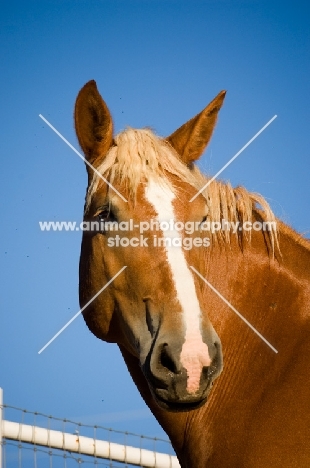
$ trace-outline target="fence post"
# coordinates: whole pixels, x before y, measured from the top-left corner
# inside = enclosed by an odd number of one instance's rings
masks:
[[[2,468],[3,455],[2,454],[2,428],[3,410],[3,391],[1,387],[0,388],[0,468]]]

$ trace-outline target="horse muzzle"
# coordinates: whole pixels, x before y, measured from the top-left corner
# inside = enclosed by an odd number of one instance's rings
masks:
[[[187,362],[187,368],[184,367],[181,360],[181,346],[176,343],[171,343],[167,340],[157,340],[150,352],[142,367],[145,376],[152,394],[158,405],[164,409],[171,411],[188,411],[199,408],[206,402],[214,381],[222,370],[222,353],[220,341],[216,334],[216,341],[208,344],[209,355],[209,359],[204,359],[197,352],[197,355],[193,354]]]

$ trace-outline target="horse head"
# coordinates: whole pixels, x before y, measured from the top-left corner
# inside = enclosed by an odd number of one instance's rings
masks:
[[[112,119],[107,106],[101,97],[94,81],[90,81],[81,90],[77,98],[75,110],[75,125],[79,142],[84,152],[88,173],[88,186],[86,198],[84,220],[90,228],[83,233],[80,262],[80,301],[82,306],[90,302],[84,312],[84,318],[90,330],[100,339],[118,344],[138,359],[145,378],[156,402],[166,410],[179,411],[197,408],[206,401],[213,382],[222,370],[222,354],[220,340],[208,317],[208,304],[204,302],[203,287],[200,279],[190,267],[194,267],[203,273],[205,260],[204,254],[208,241],[199,228],[207,216],[205,198],[201,193],[190,203],[202,185],[202,179],[194,163],[202,154],[212,134],[225,95],[222,91],[202,112],[186,123],[167,138],[161,139],[148,129],[139,130],[129,129],[114,137]],[[109,284],[97,297],[96,294],[112,279]]]

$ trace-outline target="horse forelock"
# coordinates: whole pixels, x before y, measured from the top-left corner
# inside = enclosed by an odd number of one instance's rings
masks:
[[[176,176],[180,181],[188,183],[198,191],[202,189],[208,181],[208,177],[202,174],[196,165],[191,169],[183,163],[178,155],[168,142],[158,137],[149,129],[136,129],[128,128],[114,137],[115,145],[111,147],[106,156],[97,168],[98,172],[112,184],[116,183],[121,185],[127,198],[135,200],[138,188],[141,183],[146,183],[151,179],[172,189],[178,197],[177,188],[170,178],[169,174]],[[221,223],[223,219],[230,223],[238,223],[252,222],[254,213],[264,222],[271,222],[271,228],[267,233],[273,250],[278,245],[277,236],[277,227],[276,219],[268,203],[260,194],[252,193],[241,187],[234,188],[229,184],[214,179],[201,193],[207,203],[207,220],[211,223]],[[95,171],[87,192],[85,210],[87,211],[102,179]],[[231,234],[228,230],[212,232],[212,237],[229,243]],[[235,234],[245,240],[251,238],[250,232],[246,235],[238,230]]]
[[[116,182],[121,184],[125,196],[134,200],[135,199],[138,187],[141,182],[147,183],[151,178],[171,188],[172,184],[167,173],[173,174],[183,181],[188,183],[199,190],[202,186],[194,173],[180,160],[172,147],[164,140],[158,137],[149,129],[135,129],[129,128],[120,133],[114,138],[115,144],[109,151],[97,170],[101,175],[108,179],[111,184]],[[90,204],[91,200],[99,185],[101,180],[100,176],[94,172],[87,194],[86,203],[86,209]]]

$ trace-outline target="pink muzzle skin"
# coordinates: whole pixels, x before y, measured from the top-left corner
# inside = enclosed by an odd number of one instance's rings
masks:
[[[211,363],[211,359],[209,353],[208,346],[202,341],[201,334],[197,331],[186,334],[185,341],[182,347],[180,358],[182,366],[186,369],[188,378],[187,383],[187,389],[188,393],[192,394],[196,393],[199,389],[200,385],[200,380],[203,367],[209,367]]]

